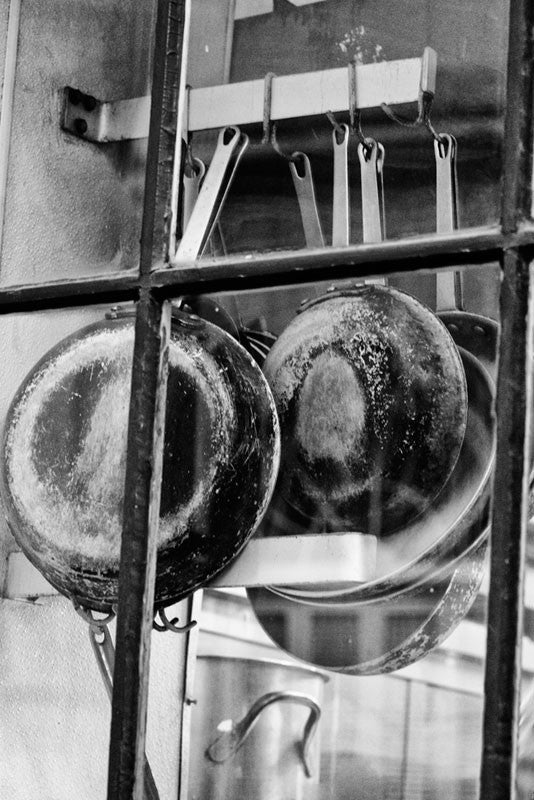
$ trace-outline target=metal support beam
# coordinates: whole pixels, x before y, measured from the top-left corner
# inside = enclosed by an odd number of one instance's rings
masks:
[[[119,140],[145,138],[148,134],[150,98],[146,97],[107,101],[86,94],[73,87],[66,87],[64,91],[63,110],[61,124],[63,129],[89,141],[105,143]],[[357,65],[355,69],[354,99],[359,109],[378,107],[383,103],[393,105],[417,102],[423,92],[434,94],[436,79],[436,53],[430,48],[426,48],[422,57]],[[331,69],[276,77],[272,79],[270,117],[272,121],[325,114],[328,111],[336,112],[349,110],[349,72],[347,68]],[[260,79],[189,90],[188,132],[221,128],[231,125],[244,125],[262,123],[264,115],[264,79]]]

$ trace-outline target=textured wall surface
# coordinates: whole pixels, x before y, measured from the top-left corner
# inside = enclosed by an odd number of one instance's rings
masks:
[[[64,86],[72,86],[104,100],[120,99],[149,93],[148,73],[152,3],[119,2],[102,0],[27,0],[22,3],[13,114],[13,123],[7,197],[1,280],[6,283],[17,283],[80,275],[98,274],[108,270],[135,266],[137,261],[145,143],[96,145],[84,142],[60,130],[61,97]]]
[[[15,800],[102,800],[106,797],[110,704],[93,656],[86,623],[78,616],[68,600],[57,597],[32,603],[4,600],[0,602],[0,769],[0,797]],[[178,783],[179,713],[176,690],[182,637],[169,633],[154,634],[149,697],[147,752],[161,800],[176,800]]]

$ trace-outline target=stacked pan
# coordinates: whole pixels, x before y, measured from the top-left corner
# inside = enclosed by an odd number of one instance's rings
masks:
[[[459,311],[437,314],[409,294],[390,287],[370,284],[331,292],[303,306],[266,355],[263,369],[274,396],[281,428],[281,464],[274,495],[256,536],[352,533],[375,537],[376,559],[370,580],[303,584],[248,589],[248,594],[260,623],[277,644],[297,657],[325,668],[353,674],[373,674],[395,670],[414,662],[445,639],[466,614],[477,596],[484,569],[487,544],[490,483],[494,453],[492,410],[494,388],[489,368],[495,361],[497,323]],[[322,620],[320,637],[289,637],[279,619],[292,620],[300,614],[303,620]],[[487,359],[479,357],[481,322],[488,325],[483,333]]]

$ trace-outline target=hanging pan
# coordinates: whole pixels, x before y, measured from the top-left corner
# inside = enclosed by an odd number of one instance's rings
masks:
[[[377,675],[396,671],[418,661],[444,641],[465,617],[478,594],[486,566],[487,538],[481,538],[466,552],[456,565],[439,575],[428,575],[423,582],[406,590],[392,601],[391,597],[375,599],[368,603],[348,603],[345,597],[340,604],[326,606],[323,600],[303,602],[290,599],[267,588],[248,588],[247,593],[259,623],[274,643],[295,658],[327,670],[353,675]]]
[[[129,396],[135,322],[130,316],[95,323],[64,339],[35,366],[20,387],[8,411],[3,442],[3,495],[11,529],[24,552],[56,588],[85,606],[107,611],[117,602],[119,558]],[[241,345],[222,329],[193,315],[174,310],[169,348],[169,364],[155,606],[169,605],[212,578],[234,558],[255,529],[269,501],[277,470],[279,441],[278,424],[272,396],[259,367]]]
[[[133,313],[97,322],[65,338],[39,361],[20,386],[8,410],[3,437],[1,489],[11,531],[21,548],[52,585],[83,607],[108,613],[117,602],[127,430],[134,337]],[[272,394],[258,364],[231,334],[194,314],[174,308],[169,339],[166,414],[155,599],[156,609],[170,605],[209,581],[237,555],[257,527],[272,494],[279,461],[279,426]],[[187,258],[197,256],[216,217],[217,205],[236,150],[245,149],[238,128],[223,131],[184,236]]]

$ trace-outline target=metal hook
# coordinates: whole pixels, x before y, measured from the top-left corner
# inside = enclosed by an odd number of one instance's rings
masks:
[[[262,144],[270,144],[272,128],[271,117],[272,93],[272,83],[276,73],[270,72],[265,75],[264,82],[263,122],[263,131]]]
[[[79,603],[77,600],[73,599],[72,601],[75,611],[88,623],[91,628],[100,631],[104,630],[111,621],[115,618],[116,614],[115,609],[102,618],[98,618],[94,616],[95,612]]]
[[[274,72],[270,72],[265,75],[264,82],[263,124],[263,129],[262,144],[270,144],[278,155],[293,163],[296,161],[295,154],[288,155],[282,151],[278,143],[276,136],[276,124],[272,122],[271,116],[272,98],[272,86],[273,80],[276,76]]]
[[[392,120],[405,127],[415,127],[423,125],[427,128],[432,135],[435,141],[444,147],[446,146],[445,140],[435,129],[432,124],[430,117],[430,112],[434,98],[433,94],[426,92],[422,92],[418,101],[418,112],[417,116],[414,120],[410,120],[397,114],[385,103],[380,104],[383,110]]]
[[[164,632],[166,630],[177,633],[186,633],[198,624],[195,620],[192,621],[183,626],[177,626],[178,618],[174,618],[170,620],[167,618],[165,609],[162,607],[157,609],[156,616],[158,616],[162,624],[158,624],[154,618],[153,625],[153,629]]]
[[[435,84],[437,61],[437,57],[435,51],[429,47],[425,47],[421,61],[421,73],[417,115],[415,119],[410,119],[398,114],[392,110],[388,104],[384,103],[380,104],[382,109],[390,119],[405,127],[416,127],[421,125],[425,125],[432,135],[435,140],[443,144],[443,139],[435,130],[432,125],[430,118],[430,113],[435,93]]]

